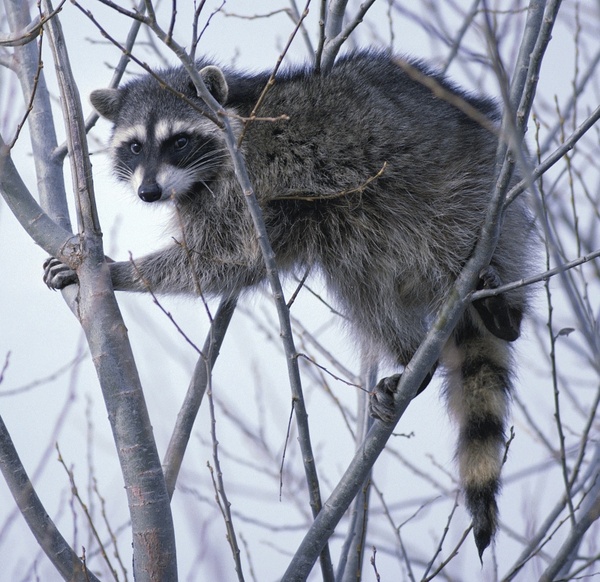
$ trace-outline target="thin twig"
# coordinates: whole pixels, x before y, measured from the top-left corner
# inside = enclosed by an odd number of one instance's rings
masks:
[[[552,269],[549,269],[539,274],[503,285],[493,289],[483,289],[472,293],[470,297],[472,301],[491,296],[496,296],[509,291],[525,286],[544,281],[545,283],[552,277],[557,275],[600,257],[600,249],[586,255],[570,261]]]
[[[95,575],[91,573],[62,536],[49,516],[36,493],[32,484],[20,460],[4,421],[0,416],[0,470],[14,499],[31,531],[51,562],[64,579],[76,582],[99,582]]]
[[[74,367],[79,365],[89,355],[86,353],[78,353],[71,361],[57,369],[53,372],[41,378],[32,381],[25,385],[15,388],[3,391],[0,391],[0,397],[14,396],[18,394],[25,393],[38,387],[43,386],[55,380],[64,374],[72,370]],[[5,362],[4,367],[0,373],[0,383],[2,382],[3,376],[8,364],[8,354]]]
[[[215,498],[220,509],[225,523],[227,534],[227,539],[231,549],[239,582],[244,582],[244,578],[239,549],[231,512],[231,505],[226,494],[222,471],[219,456],[219,444],[216,432],[216,419],[214,405],[214,401],[212,395],[212,386],[210,374],[207,374],[208,379],[208,398],[211,426],[211,435],[214,469],[207,463],[215,491]]]
[[[295,27],[290,35],[286,44],[283,50],[279,56],[275,66],[261,93],[258,98],[256,103],[253,108],[248,119],[246,120],[238,138],[237,147],[240,147],[246,132],[252,122],[256,120],[257,115],[269,91],[276,82],[276,76],[285,56],[286,55],[304,20],[308,16],[309,10],[309,6],[312,0],[307,0],[305,7],[297,22]]]
[[[56,8],[47,14],[43,12],[30,22],[24,29],[6,34],[0,34],[0,46],[22,46],[31,42],[43,33],[43,27],[45,23],[59,13],[67,0],[61,0]]]
[[[353,188],[330,194],[316,195],[318,196],[294,194],[294,193],[271,197],[269,201],[291,200],[297,200],[309,202],[317,202],[323,200],[329,200],[344,197],[356,193],[361,193],[374,181],[383,175],[387,166],[387,162],[384,163],[380,170],[375,174],[366,179],[363,183]]]
[[[237,303],[237,297],[229,297],[222,300],[214,317],[198,360],[183,403],[177,417],[174,429],[163,462],[163,468],[168,494],[172,498],[175,486],[186,448],[190,438],[195,420],[207,387],[223,341]]]
[[[73,470],[68,468],[60,451],[58,443],[56,445],[56,450],[58,454],[58,461],[62,466],[68,476],[71,488],[71,492],[73,497],[78,503],[86,518],[94,539],[98,545],[102,556],[106,564],[114,579],[118,582],[118,575],[111,562],[105,547],[97,530],[93,519],[86,504],[84,502],[80,495],[76,484]]]
[[[289,311],[285,302],[284,295],[273,250],[269,241],[260,205],[255,195],[248,173],[243,155],[237,144],[238,139],[222,105],[218,103],[208,90],[194,63],[189,57],[184,48],[171,39],[167,39],[166,34],[150,16],[147,23],[159,39],[164,42],[168,41],[167,46],[177,55],[192,81],[199,95],[217,118],[221,120],[226,144],[231,156],[234,172],[245,198],[256,231],[259,244],[265,264],[268,281],[271,287],[280,323],[282,342],[284,346],[296,419],[299,431],[299,439],[309,491],[311,508],[314,517],[318,515],[322,506],[319,481],[313,454],[308,419],[297,361],[295,357],[296,352],[289,315]],[[334,579],[329,550],[326,543],[322,549],[321,566],[324,579],[328,582]]]
[[[473,0],[473,2],[469,10],[468,10],[461,26],[453,41],[450,52],[446,58],[441,71],[444,75],[448,70],[460,48],[464,37],[467,31],[472,24],[479,10],[479,6],[482,0]]]
[[[336,380],[341,382],[349,386],[352,386],[364,390],[361,385],[346,380],[336,375],[325,367],[319,364],[313,359],[306,354],[302,353],[297,353],[295,357],[302,358],[308,361]]]
[[[457,492],[455,502],[449,515],[444,529],[436,550],[433,555],[424,572],[422,576],[423,579],[426,579],[427,575],[431,569],[437,557],[442,551],[444,542],[450,529],[450,525],[455,512],[459,505],[458,500],[460,494],[461,493]]]
[[[445,560],[441,562],[437,569],[433,571],[431,575],[422,579],[421,582],[429,582],[439,574],[458,553],[461,547],[472,528],[472,525],[466,529],[456,545]]]

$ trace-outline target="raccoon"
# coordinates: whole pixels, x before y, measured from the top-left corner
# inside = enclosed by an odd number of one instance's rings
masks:
[[[340,58],[328,76],[318,75],[309,65],[280,72],[257,113],[264,119],[246,125],[241,146],[281,274],[318,270],[368,358],[405,367],[422,340],[429,323],[476,245],[495,177],[494,163],[497,135],[407,74],[392,55],[363,50]],[[147,203],[169,202],[174,209],[175,241],[162,250],[131,261],[109,264],[115,290],[216,295],[234,295],[259,285],[267,277],[257,238],[220,129],[201,112],[206,109],[183,68],[160,71],[159,76],[173,91],[150,75],[134,79],[120,88],[93,91],[90,101],[100,115],[114,124],[111,147],[116,177],[127,183]],[[510,343],[517,338],[528,301],[527,292],[520,289],[470,305],[444,349],[439,364],[445,371],[445,396],[459,429],[457,455],[461,483],[472,520],[480,558],[497,530],[497,504],[513,369]],[[532,220],[524,200],[518,198],[507,210],[500,239],[490,265],[481,273],[480,288],[492,288],[526,275],[533,238]],[[269,74],[245,74],[200,61],[197,65],[211,93],[220,102],[238,132],[255,107]],[[411,65],[497,126],[500,117],[494,101],[465,93],[418,61]],[[381,380],[372,400],[372,412],[387,422],[393,420],[392,397],[399,376]],[[45,280],[52,289],[77,282],[76,274],[53,259],[46,265]]]

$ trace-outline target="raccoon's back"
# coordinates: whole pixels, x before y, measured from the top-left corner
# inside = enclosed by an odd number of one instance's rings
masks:
[[[265,189],[275,184],[279,195],[301,191],[318,193],[334,189],[355,187],[377,174],[387,162],[385,173],[395,178],[398,190],[424,198],[440,196],[457,187],[451,183],[461,177],[476,176],[483,171],[489,180],[496,140],[494,135],[444,100],[435,97],[430,89],[410,79],[394,61],[380,54],[362,53],[347,58],[336,64],[330,75],[323,77],[303,69],[279,78],[268,94],[258,115],[273,119],[286,115],[287,121],[254,122],[246,134],[248,166]],[[494,110],[488,101],[476,101],[488,113]]]
[[[299,262],[324,269],[331,290],[345,305],[348,315],[364,329],[373,328],[372,335],[407,334],[400,328],[415,327],[405,351],[410,352],[422,333],[422,321],[435,310],[470,255],[480,233],[493,186],[497,139],[495,134],[420,83],[411,79],[395,61],[382,53],[355,53],[337,62],[329,76],[316,76],[308,69],[295,70],[278,78],[258,114],[273,120],[285,115],[286,121],[253,122],[245,137],[246,160],[256,192],[262,201],[270,237],[281,264],[286,267]],[[521,200],[510,206],[494,263],[505,282],[524,276],[532,223]],[[443,79],[434,77],[441,87],[469,104],[494,123],[498,115],[494,102],[465,94]],[[387,311],[404,312],[387,326]]]
[[[271,120],[286,116],[287,120],[254,122],[243,138],[247,164],[258,197],[263,200],[320,201],[314,205],[315,221],[347,220],[349,224],[336,230],[352,235],[352,220],[344,214],[363,211],[377,221],[391,215],[401,238],[416,229],[426,239],[440,241],[440,249],[453,248],[463,258],[471,244],[473,231],[480,222],[488,199],[492,179],[496,139],[494,135],[445,101],[435,97],[430,90],[410,79],[392,60],[380,54],[362,53],[347,58],[336,64],[329,76],[321,77],[303,69],[278,78],[258,114]],[[310,215],[310,203],[293,207],[291,212],[301,220],[300,206]],[[492,104],[482,101],[485,111],[492,112]],[[241,115],[249,113],[240,105]]]

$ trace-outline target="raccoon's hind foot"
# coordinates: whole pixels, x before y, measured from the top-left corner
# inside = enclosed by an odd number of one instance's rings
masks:
[[[473,305],[481,318],[485,326],[492,334],[501,339],[507,341],[514,341],[520,336],[520,327],[523,315],[522,309],[511,305],[508,301],[505,296],[501,294],[502,295],[492,296],[474,301]],[[480,272],[480,279],[477,288],[478,290],[487,289],[495,289],[501,286],[502,282],[495,268],[491,264]]]
[[[390,424],[394,421],[395,417],[394,396],[401,374],[395,374],[395,375],[381,379],[375,387],[372,393],[369,402],[369,412],[372,417],[377,418],[386,424]]]
[[[44,270],[43,281],[50,289],[59,290],[69,285],[78,283],[78,278],[75,272],[66,265],[52,256],[45,260],[43,266]]]
[[[396,374],[389,377],[384,378],[378,382],[373,391],[369,403],[369,412],[371,416],[378,419],[387,424],[393,423],[396,416],[394,402],[394,397],[398,383],[403,374]],[[418,390],[415,396],[421,393],[427,386],[430,382],[434,372],[430,372],[425,378]]]

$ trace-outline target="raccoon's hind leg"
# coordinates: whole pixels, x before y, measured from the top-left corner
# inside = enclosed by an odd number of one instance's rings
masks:
[[[523,311],[521,307],[510,304],[505,295],[500,295],[488,297],[474,301],[473,305],[477,311],[487,329],[497,337],[506,341],[514,341],[520,336],[520,327],[523,315]],[[494,289],[501,286],[502,282],[495,268],[491,265],[481,270],[479,283],[476,289]]]
[[[447,370],[445,390],[449,408],[459,427],[457,454],[461,484],[466,500],[466,505],[472,517],[475,541],[481,558],[484,550],[489,546],[498,526],[498,512],[496,496],[500,488],[500,476],[505,448],[505,426],[508,413],[511,388],[510,372],[511,366],[511,353],[509,344],[489,333],[473,321],[474,313],[467,310],[444,349],[441,360]]]

